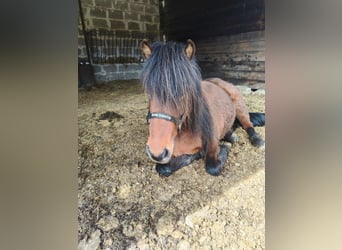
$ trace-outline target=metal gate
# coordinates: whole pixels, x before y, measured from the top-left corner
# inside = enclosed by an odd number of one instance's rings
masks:
[[[158,33],[146,33],[135,31],[111,31],[100,29],[96,29],[92,30],[88,30],[86,35],[88,42],[90,53],[91,58],[93,64],[103,64],[126,63],[138,63],[143,61],[141,54],[140,47],[139,49],[140,43],[143,39],[147,39],[151,42],[158,40]]]

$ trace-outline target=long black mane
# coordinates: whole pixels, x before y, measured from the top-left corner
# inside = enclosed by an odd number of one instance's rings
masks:
[[[166,105],[186,116],[185,120],[184,129],[187,129],[194,134],[201,134],[202,140],[203,152],[207,152],[209,142],[213,139],[213,135],[212,118],[209,112],[208,106],[202,92],[201,83],[202,79],[200,70],[194,58],[190,60],[184,53],[185,45],[181,43],[173,42],[161,43],[163,42],[155,42],[152,46],[152,54],[146,61],[142,69],[141,78],[146,94],[151,98],[157,98],[162,105]]]

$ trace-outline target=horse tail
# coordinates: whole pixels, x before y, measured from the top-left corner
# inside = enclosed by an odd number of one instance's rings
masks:
[[[265,113],[255,112],[249,112],[250,120],[252,122],[253,126],[264,126],[265,124]]]
[[[250,120],[254,127],[255,126],[264,126],[265,124],[265,113],[257,112],[249,112],[249,114]],[[242,126],[239,120],[237,119],[236,118],[233,127],[234,129]]]

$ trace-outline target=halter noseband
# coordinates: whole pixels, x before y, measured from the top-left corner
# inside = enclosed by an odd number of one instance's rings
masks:
[[[156,118],[161,119],[162,119],[175,123],[179,131],[180,130],[181,130],[183,114],[181,115],[179,119],[178,119],[173,116],[168,115],[164,113],[160,113],[156,112],[151,113],[149,110],[146,118],[147,123],[149,124],[150,119]]]

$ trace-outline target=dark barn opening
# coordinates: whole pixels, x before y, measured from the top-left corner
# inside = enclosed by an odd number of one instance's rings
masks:
[[[186,1],[178,0],[162,0],[160,10],[161,21],[160,25],[161,29],[160,33],[165,36],[167,40],[175,40],[184,41],[189,38],[195,41],[197,48],[197,59],[202,70],[202,74],[204,78],[213,77],[219,77],[235,84],[243,85],[247,85],[253,88],[263,88],[265,81],[265,37],[264,33],[265,25],[265,0],[218,0],[202,1],[190,0]]]

